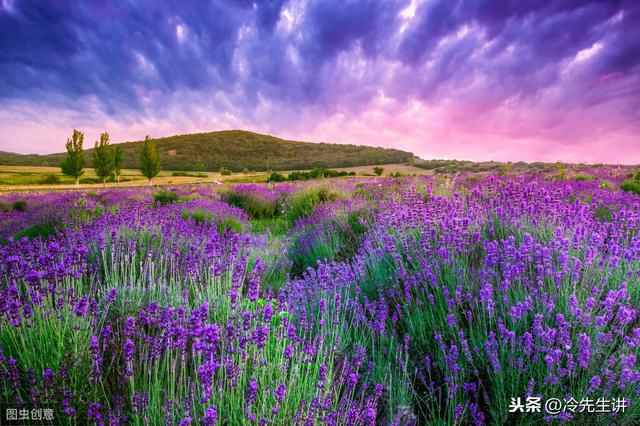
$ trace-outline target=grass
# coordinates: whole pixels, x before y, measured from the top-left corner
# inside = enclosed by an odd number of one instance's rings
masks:
[[[231,205],[242,209],[253,219],[264,219],[273,218],[279,214],[278,207],[275,202],[262,198],[259,194],[246,192],[231,188],[222,193],[221,199]]]
[[[563,251],[554,243],[546,268],[538,268],[536,257],[542,249],[526,246],[527,233],[544,249],[556,238],[544,222],[533,225],[525,215],[516,225],[495,213],[480,217],[478,223],[454,237],[463,241],[476,231],[482,240],[466,252],[440,251],[452,237],[439,229],[387,229],[380,238],[361,246],[356,239],[368,232],[367,214],[373,206],[341,214],[292,234],[290,228],[299,219],[310,216],[319,205],[344,195],[320,184],[293,194],[284,204],[284,215],[279,215],[256,194],[228,193],[227,198],[252,214],[250,229],[256,242],[237,258],[239,268],[215,273],[219,256],[215,252],[193,270],[182,269],[179,254],[207,250],[205,242],[164,232],[161,223],[138,230],[133,223],[122,225],[115,233],[105,232],[104,248],[90,240],[89,259],[97,276],[90,279],[68,276],[62,284],[82,296],[91,290],[101,297],[112,287],[120,288],[116,302],[106,308],[103,320],[119,331],[126,318],[155,301],[165,307],[186,308],[188,318],[204,301],[211,302],[204,310],[205,321],[252,335],[263,325],[269,326],[263,352],[255,344],[228,339],[215,349],[234,370],[217,365],[208,398],[198,395],[191,409],[167,410],[167,403],[192,398],[187,390],[193,385],[206,390],[197,366],[206,365],[206,358],[195,349],[197,338],[168,349],[161,356],[144,358],[137,355],[152,353],[152,338],[165,338],[166,330],[153,324],[140,329],[143,335],[135,339],[135,368],[131,377],[120,383],[101,382],[90,387],[91,368],[86,356],[91,329],[87,319],[73,314],[67,305],[60,318],[38,311],[34,327],[2,327],[0,346],[23,365],[40,371],[50,365],[59,366],[67,356],[81,358],[67,384],[77,394],[105,401],[117,393],[126,395],[128,405],[140,392],[148,393],[149,407],[145,414],[131,413],[131,424],[176,424],[188,415],[201,425],[205,409],[214,401],[226,424],[248,424],[247,413],[271,419],[277,385],[286,385],[287,398],[277,407],[283,423],[289,423],[315,397],[333,396],[329,409],[335,409],[342,396],[361,401],[366,393],[344,384],[346,358],[364,351],[367,360],[353,371],[362,383],[384,385],[386,389],[377,418],[379,424],[388,424],[401,417],[400,424],[467,424],[469,415],[462,422],[454,416],[456,406],[469,410],[468,401],[478,401],[490,424],[524,424],[526,420],[508,412],[509,397],[521,395],[533,379],[536,393],[546,396],[586,396],[589,378],[600,373],[608,357],[619,354],[628,330],[622,330],[609,341],[592,345],[592,363],[570,379],[553,382],[543,356],[532,358],[520,340],[509,343],[510,333],[521,338],[537,328],[554,329],[553,340],[570,337],[563,347],[577,348],[584,337],[595,343],[611,324],[599,329],[584,321],[573,321],[566,331],[559,318],[571,319],[577,315],[570,307],[574,299],[581,308],[594,296],[595,311],[604,309],[602,301],[640,268],[637,258],[620,258],[620,264],[608,267],[597,258],[577,277],[571,269],[562,267],[559,254],[566,254],[567,265],[584,265],[586,248]],[[300,310],[298,337],[308,340],[315,355],[308,358],[298,345],[289,362],[284,353],[291,342],[287,323],[294,315],[277,309],[279,305],[269,297],[301,276],[305,278],[310,295],[304,304],[290,307]],[[220,232],[245,230],[231,218],[218,219],[210,212],[197,208],[179,210],[182,219],[204,226],[215,226]],[[113,363],[105,366],[106,377],[118,377],[128,367],[122,357],[123,340],[114,342],[108,354]],[[317,260],[355,260],[354,252],[344,253],[352,245],[361,249],[354,276],[334,284],[331,267],[347,278],[354,264],[317,264]],[[585,199],[600,220],[614,221],[614,208]],[[264,298],[249,300],[247,288],[254,274],[259,275]],[[632,284],[625,291],[628,306],[640,306],[640,287]],[[244,411],[249,384],[255,383],[259,391],[248,412]],[[176,193],[164,191],[155,194],[157,202],[178,202]],[[323,365],[328,369],[325,389],[320,391],[316,380]],[[607,423],[612,418],[591,413],[585,424]],[[453,198],[450,185],[443,178],[442,187],[433,191]],[[462,386],[481,382],[475,400]],[[513,305],[518,302],[531,305],[521,314],[514,314]],[[490,304],[480,296],[489,286],[494,291]],[[237,289],[238,306],[233,309],[229,290]],[[634,390],[612,389],[610,397],[623,395]],[[358,308],[365,311],[366,321],[356,320]],[[403,313],[397,318],[385,316],[390,310]],[[272,318],[266,318],[266,308],[273,308]],[[552,295],[553,308],[548,307],[547,295]],[[305,267],[317,268],[305,276]],[[311,415],[310,424],[320,420]]]
[[[322,185],[317,185],[299,191],[292,195],[287,201],[285,209],[285,217],[292,225],[297,219],[309,216],[313,211],[316,206],[325,202],[335,200],[340,197],[340,194],[328,186]]]
[[[282,237],[287,233],[289,229],[287,221],[280,217],[272,217],[268,218],[255,218],[250,220],[250,224],[252,232],[256,234],[268,233],[269,234],[278,237]]]

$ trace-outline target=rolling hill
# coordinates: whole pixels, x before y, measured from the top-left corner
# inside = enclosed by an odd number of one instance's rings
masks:
[[[310,169],[316,167],[344,167],[411,162],[415,157],[412,153],[399,150],[365,146],[340,144],[299,142],[241,130],[233,130],[172,136],[154,139],[162,158],[163,170],[216,171],[222,167],[235,171],[247,169],[254,171]],[[0,165],[31,166],[59,166],[66,153],[42,155],[30,154],[25,155],[0,151]],[[143,141],[118,143],[125,152],[125,168],[138,168]],[[85,140],[85,154],[87,168],[92,166],[92,142]]]

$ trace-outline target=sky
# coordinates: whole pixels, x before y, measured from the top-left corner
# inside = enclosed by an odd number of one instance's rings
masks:
[[[113,142],[226,129],[245,129],[290,139],[383,146],[406,150],[426,159],[594,162],[640,164],[640,0],[615,1],[483,0],[272,0],[261,1],[103,0],[0,0],[0,150],[24,153],[61,152],[74,127],[84,131],[86,147],[107,130]]]

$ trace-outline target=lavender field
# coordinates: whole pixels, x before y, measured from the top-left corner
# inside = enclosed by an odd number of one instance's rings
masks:
[[[590,179],[555,179],[541,175],[344,179],[297,183],[181,186],[161,191],[156,188],[4,195],[0,205],[0,403],[7,407],[51,407],[56,415],[52,424],[221,425],[433,425],[565,423],[639,425],[640,419],[640,196],[618,189],[624,177],[612,168],[592,169]],[[578,408],[558,413],[510,410],[514,397],[583,402]],[[608,410],[589,409],[583,401],[610,400]]]

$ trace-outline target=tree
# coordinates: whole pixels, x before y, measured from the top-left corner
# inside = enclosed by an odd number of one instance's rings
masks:
[[[504,166],[505,170],[505,174],[509,174],[512,168],[513,164],[510,162],[506,162]]]
[[[66,147],[67,155],[61,164],[62,173],[75,179],[76,188],[79,186],[79,179],[83,174],[85,161],[83,153],[83,144],[84,134],[74,128],[72,138],[67,140]]]
[[[377,176],[381,176],[384,171],[384,168],[380,167],[381,166],[377,166],[373,168],[374,172]]]
[[[555,176],[559,179],[564,180],[566,171],[564,165],[561,161],[558,161],[555,163],[558,171],[558,174]]]
[[[118,183],[119,183],[120,179],[121,172],[124,166],[124,152],[121,147],[116,145],[113,151],[113,173],[115,176]]]
[[[148,135],[145,138],[143,149],[140,156],[140,169],[143,175],[149,179],[149,183],[151,184],[153,179],[159,172],[161,167],[160,164],[160,158],[157,152],[155,142],[154,143]]]
[[[95,142],[93,154],[93,163],[96,175],[102,180],[104,186],[106,179],[112,174],[114,165],[113,158],[109,144],[109,134],[105,132],[100,135],[100,140]]]

